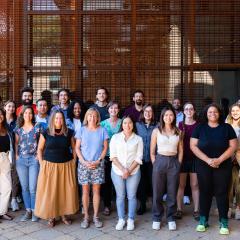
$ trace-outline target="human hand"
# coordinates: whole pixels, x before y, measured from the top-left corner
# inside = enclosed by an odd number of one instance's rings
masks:
[[[128,178],[130,174],[128,169],[126,168],[124,168],[122,177],[123,179],[127,179]]]

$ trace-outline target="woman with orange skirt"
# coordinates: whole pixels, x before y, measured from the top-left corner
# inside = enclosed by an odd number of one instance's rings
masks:
[[[71,221],[66,218],[66,215],[70,215],[76,213],[79,207],[78,203],[78,199],[75,162],[76,162],[76,156],[74,150],[74,142],[73,131],[67,128],[64,115],[60,110],[56,110],[51,115],[47,131],[40,135],[40,138],[38,148],[38,157],[40,164],[40,169],[37,186],[36,202],[35,211],[35,215],[43,219],[48,220],[49,227],[55,227],[55,218],[60,216],[63,223],[67,225],[71,225]]]

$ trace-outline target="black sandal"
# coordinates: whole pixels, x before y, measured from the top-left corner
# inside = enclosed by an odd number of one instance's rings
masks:
[[[52,228],[55,226],[55,220],[56,219],[52,218],[48,220],[48,226]]]
[[[177,210],[177,211],[174,216],[176,220],[177,219],[182,219],[183,212],[181,210]]]

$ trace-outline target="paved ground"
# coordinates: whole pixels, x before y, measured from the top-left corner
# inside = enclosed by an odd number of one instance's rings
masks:
[[[128,240],[152,240],[156,239],[161,240],[190,240],[201,239],[208,240],[223,239],[240,240],[240,221],[232,220],[230,222],[231,235],[227,236],[220,236],[217,221],[217,216],[211,215],[210,224],[211,225],[207,232],[203,233],[199,233],[195,232],[196,222],[191,215],[191,206],[187,206],[185,209],[185,215],[183,219],[177,222],[177,231],[169,232],[169,231],[165,222],[160,231],[155,231],[151,229],[151,213],[149,212],[141,216],[137,216],[136,223],[136,229],[131,232],[125,230],[123,231],[115,231],[115,225],[117,220],[115,211],[110,217],[101,217],[104,221],[104,227],[101,229],[96,229],[93,224],[88,229],[84,230],[80,228],[80,222],[82,218],[81,213],[73,217],[73,224],[70,226],[66,226],[59,222],[53,229],[49,229],[45,221],[40,221],[37,223],[28,222],[22,223],[20,221],[23,211],[12,213],[15,217],[13,221],[2,221],[0,224],[0,240],[10,239],[25,240],[49,240],[47,239],[56,240],[73,240],[77,239],[88,240],[88,239],[105,240],[121,239]]]

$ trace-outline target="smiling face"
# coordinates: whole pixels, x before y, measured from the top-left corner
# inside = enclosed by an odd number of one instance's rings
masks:
[[[40,100],[42,101],[38,101],[37,108],[38,114],[39,112],[42,116],[43,115],[47,114],[48,106],[47,107],[47,102],[44,100]]]
[[[107,94],[105,90],[106,89],[99,89],[97,92],[96,97],[97,101],[105,103],[103,102],[106,102],[107,98]]]
[[[33,113],[31,108],[28,108],[24,111],[23,116],[24,122],[31,122],[33,118]]]
[[[128,117],[124,119],[122,123],[122,128],[124,133],[129,135],[130,134],[133,132],[133,124],[132,120]]]
[[[7,114],[11,115],[15,113],[15,104],[12,102],[10,102],[6,104],[4,108]]]
[[[153,110],[151,106],[147,106],[149,107],[146,107],[143,113],[144,118],[146,122],[151,122],[153,118]]]
[[[164,113],[163,118],[163,122],[167,125],[171,125],[173,122],[175,118],[174,113],[170,110],[168,110]]]
[[[114,105],[110,106],[108,110],[110,117],[117,117],[117,116],[119,112],[119,108],[118,104],[112,104]]]
[[[64,117],[63,114],[62,114],[58,112],[59,113],[56,113],[54,120],[54,125],[55,129],[61,129],[63,125],[64,120],[63,117]]]
[[[189,118],[193,118],[195,113],[195,110],[193,105],[189,103],[190,104],[186,104],[184,107],[184,113],[185,117]]]
[[[207,112],[207,116],[208,122],[214,123],[218,123],[220,115],[220,114],[217,108],[213,106],[212,106],[208,108]]]
[[[73,112],[74,118],[78,118],[76,119],[80,118],[81,111],[81,107],[79,103],[75,103],[74,105]]]
[[[33,101],[33,96],[31,92],[23,92],[22,95],[22,104],[25,105],[32,105]]]
[[[98,121],[98,115],[96,111],[90,111],[87,116],[87,121],[88,125],[96,126]]]
[[[231,112],[232,113],[230,113],[232,118],[236,121],[240,119],[240,106],[234,106],[233,108],[232,106]]]
[[[134,95],[133,100],[135,104],[141,106],[143,103],[143,98],[144,98],[142,93],[140,92],[136,92]]]
[[[61,91],[59,94],[59,100],[60,104],[64,104],[64,105],[68,104],[69,98],[68,93],[65,91]]]

